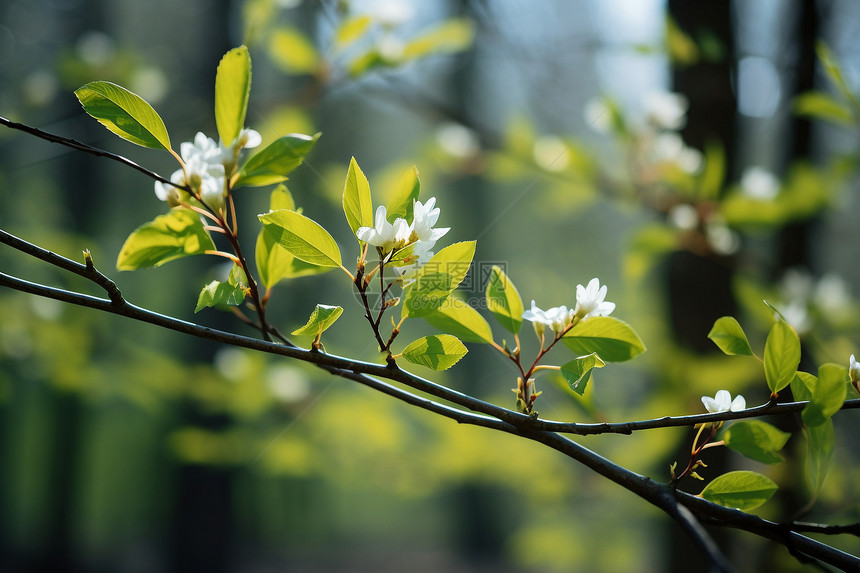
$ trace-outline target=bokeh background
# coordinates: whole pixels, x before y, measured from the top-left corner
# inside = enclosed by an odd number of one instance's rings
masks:
[[[348,254],[351,237],[339,205],[348,160],[355,155],[380,203],[404,169],[419,167],[423,198],[437,197],[447,241],[478,239],[478,252],[466,295],[480,297],[490,263],[504,266],[525,299],[545,308],[574,302],[575,285],[600,276],[619,317],[635,325],[650,350],[638,360],[599,371],[582,398],[551,376],[541,377],[538,409],[544,417],[572,421],[629,420],[704,411],[699,398],[725,388],[757,405],[768,399],[761,369],[756,361],[722,356],[706,337],[717,316],[737,315],[759,350],[773,316],[762,298],[779,307],[804,339],[804,370],[827,361],[845,364],[858,343],[857,170],[860,5],[849,0],[666,1],[652,0],[499,1],[101,0],[5,0],[0,7],[0,115],[119,153],[167,176],[176,168],[171,157],[121,141],[83,113],[72,91],[98,78],[125,85],[155,105],[176,143],[202,131],[214,137],[214,72],[222,54],[243,42],[252,50],[253,80],[248,121],[268,142],[288,132],[324,134],[287,185],[304,212],[327,227]],[[0,570],[17,572],[282,571],[690,571],[702,562],[662,514],[554,452],[528,442],[435,418],[303,364],[224,347],[15,292],[0,293]],[[203,256],[133,273],[111,271],[120,246],[133,228],[165,211],[146,177],[112,163],[5,129],[0,131],[0,227],[75,259],[86,247],[132,302],[167,314],[249,334],[230,314],[193,310],[200,287],[227,271]],[[345,316],[326,335],[326,347],[334,353],[374,360],[375,346],[348,283],[333,274],[287,280],[274,290],[269,317],[284,331],[303,325],[315,303],[341,304]],[[666,429],[625,436],[587,437],[578,441],[636,471],[667,481],[669,463],[686,464],[692,429]],[[838,415],[834,466],[807,519],[841,523],[858,521],[857,416]],[[758,514],[784,520],[808,503],[803,438],[799,433],[788,443],[785,463],[769,467],[712,449],[706,479],[728,469],[756,469],[785,486]],[[514,369],[489,347],[471,346],[469,356],[447,373],[416,372],[487,400],[513,407]],[[800,571],[786,550],[747,536],[713,530],[720,544],[743,571]],[[0,270],[66,288],[92,289],[89,285],[0,247]],[[255,239],[255,215],[269,208],[265,190],[244,189],[238,198],[247,245]],[[840,63],[842,86],[815,55],[823,40]],[[813,90],[830,95],[831,106],[797,99]],[[401,338],[408,341],[429,330],[410,323]],[[856,540],[828,539],[849,552],[860,550]],[[534,352],[536,343],[524,328],[524,346]],[[797,420],[771,421],[796,432]]]

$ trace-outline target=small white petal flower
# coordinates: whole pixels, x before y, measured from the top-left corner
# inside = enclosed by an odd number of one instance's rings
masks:
[[[763,168],[755,166],[744,170],[740,180],[740,187],[744,194],[751,198],[762,200],[769,200],[774,198],[778,195],[780,188],[780,183],[773,173]]]
[[[558,333],[564,330],[570,323],[573,316],[571,311],[565,306],[553,307],[545,311],[537,307],[534,300],[531,301],[531,309],[524,312],[522,318],[531,321],[535,326],[536,331],[540,334],[545,326],[549,326],[554,332]]]
[[[849,376],[851,381],[856,385],[857,382],[860,382],[860,363],[857,362],[854,354],[851,354],[849,362]]]
[[[644,99],[646,118],[648,122],[659,129],[676,130],[682,128],[686,122],[686,113],[689,106],[689,100],[683,95],[678,93],[660,92],[653,92],[646,95]]]
[[[743,410],[746,408],[745,398],[741,395],[737,395],[733,401],[730,392],[726,390],[719,390],[713,398],[704,395],[701,399],[705,407],[709,413],[718,413],[730,411],[735,412]]]
[[[355,232],[358,239],[366,242],[371,245],[379,247],[383,250],[383,253],[387,253],[396,248],[400,248],[408,243],[410,238],[410,228],[405,219],[399,218],[395,219],[394,223],[387,222],[387,209],[383,206],[379,206],[376,211],[374,227],[361,227]]]
[[[583,320],[595,316],[608,316],[615,308],[615,303],[604,301],[607,291],[607,286],[600,286],[598,278],[593,278],[585,288],[581,285],[577,285],[575,314]]]
[[[182,158],[186,163],[198,160],[204,163],[220,163],[221,154],[220,147],[213,139],[209,138],[200,131],[195,136],[193,142],[182,142],[180,145],[180,153]]]
[[[411,227],[411,231],[418,240],[428,242],[432,244],[448,232],[450,228],[433,229],[440,215],[440,209],[435,207],[436,198],[432,197],[424,204],[420,201],[414,200],[413,215],[413,221]]]

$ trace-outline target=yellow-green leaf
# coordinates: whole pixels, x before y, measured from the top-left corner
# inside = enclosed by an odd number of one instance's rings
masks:
[[[754,355],[746,335],[739,323],[733,317],[725,316],[718,319],[707,336],[727,355],[743,355],[752,356]]]
[[[471,44],[474,37],[474,25],[470,20],[463,18],[456,18],[445,21],[440,25],[420,35],[405,46],[402,55],[403,61],[439,54],[460,52],[468,48]]]
[[[465,277],[470,267],[476,245],[475,241],[468,241],[451,244],[437,253],[418,272],[414,282],[403,293],[402,317],[422,317],[439,308]]]
[[[561,366],[561,373],[573,391],[582,396],[589,381],[594,368],[601,368],[605,366],[605,362],[595,353],[579,357]]]
[[[561,340],[578,355],[584,355],[595,353],[603,360],[607,362],[617,362],[629,360],[645,351],[645,347],[638,335],[626,322],[610,317],[592,317],[582,321],[574,327]]]
[[[354,157],[352,157],[349,166],[344,186],[342,198],[342,205],[347,221],[354,234],[361,227],[373,227],[374,221],[371,193],[369,183]]]
[[[800,361],[801,353],[800,342],[798,336],[792,327],[782,320],[778,320],[771,329],[766,342],[764,354],[764,366],[767,383],[772,393],[776,393],[790,384],[796,373]]]
[[[700,494],[704,499],[719,505],[745,511],[755,509],[768,501],[779,487],[771,480],[765,476],[751,471],[733,471],[722,475],[711,481]]]
[[[311,151],[321,134],[317,133],[313,136],[298,134],[291,134],[281,137],[253,156],[244,164],[235,183],[234,187],[249,186],[263,186],[284,181],[288,179],[287,175],[301,165],[305,156]]]
[[[760,420],[741,420],[733,423],[724,433],[723,439],[727,447],[751,459],[768,464],[774,464],[783,461],[783,457],[777,453],[784,447],[791,434],[780,430],[772,425]]]
[[[831,122],[840,125],[852,125],[855,121],[851,108],[824,92],[815,91],[811,91],[802,94],[797,97],[794,102],[794,109],[796,114]]]
[[[361,38],[367,31],[373,19],[367,15],[361,15],[346,19],[339,25],[335,33],[335,43],[339,50]]]
[[[524,309],[521,297],[514,285],[500,267],[493,265],[485,293],[487,307],[501,325],[507,330],[514,334],[518,333],[521,327]]]
[[[206,250],[215,250],[215,245],[202,223],[198,214],[186,209],[175,209],[137,228],[126,240],[119,253],[117,263],[117,270],[134,270],[140,268],[157,267],[167,262],[190,255],[203,254]]]
[[[316,72],[320,65],[320,55],[306,35],[294,28],[284,28],[277,29],[271,34],[268,47],[270,58],[282,70],[288,73],[299,74],[311,74]]]
[[[250,92],[251,80],[251,60],[247,47],[242,45],[227,52],[221,60],[217,68],[215,85],[215,116],[218,133],[223,144],[229,146],[239,134],[244,125]]]
[[[104,81],[93,81],[77,89],[75,93],[85,111],[108,129],[122,138],[143,147],[170,150],[169,135],[161,118],[149,104],[138,95],[118,85]]]
[[[468,351],[461,341],[454,336],[442,334],[423,337],[413,342],[406,347],[402,354],[407,361],[439,371],[448,369],[459,361]]]
[[[324,228],[314,221],[294,211],[286,210],[279,210],[257,216],[278,244],[296,258],[311,264],[324,267],[341,267],[341,256],[338,246],[333,238]]]
[[[299,335],[318,336],[332,325],[339,318],[343,311],[343,307],[318,304],[305,325],[293,331],[291,335]]]
[[[397,180],[394,187],[393,192],[388,195],[392,198],[387,207],[388,222],[392,222],[397,218],[403,218],[408,221],[412,221],[413,215],[414,201],[418,199],[420,191],[420,183],[417,167],[413,166],[405,170]]]
[[[812,392],[811,400],[805,407],[802,413],[803,422],[809,427],[820,425],[831,418],[842,406],[846,398],[848,379],[846,367],[831,363],[820,366],[818,372],[818,379]]]
[[[488,323],[477,311],[462,300],[449,296],[438,308],[423,317],[426,321],[439,330],[452,334],[467,342],[484,343],[488,344],[493,342],[492,332]]]
[[[204,308],[211,307],[220,308],[230,306],[237,306],[243,302],[247,291],[240,285],[234,285],[227,282],[213,281],[202,289],[199,295],[196,307],[194,311],[196,313]]]

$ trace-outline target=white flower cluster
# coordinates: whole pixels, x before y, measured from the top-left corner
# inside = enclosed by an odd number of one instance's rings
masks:
[[[608,316],[615,308],[615,303],[604,301],[607,291],[607,285],[600,286],[598,278],[593,278],[587,286],[577,285],[576,294],[576,305],[574,309],[569,309],[565,306],[553,307],[545,311],[536,306],[535,301],[531,300],[531,309],[523,312],[523,319],[531,321],[539,337],[543,335],[544,329],[548,326],[556,334],[563,332],[577,316],[581,321],[593,316]]]
[[[438,239],[446,234],[451,228],[433,228],[440,216],[440,209],[434,206],[437,198],[433,197],[423,203],[414,199],[413,208],[413,220],[411,225],[403,218],[397,217],[392,224],[388,219],[386,206],[379,206],[376,211],[373,228],[365,226],[357,228],[356,235],[358,239],[381,249],[383,256],[413,244],[412,258],[419,265],[426,263],[433,255],[432,249]]]
[[[252,148],[257,146],[263,141],[259,133],[250,129],[243,129],[237,138],[228,146],[216,142],[201,132],[197,133],[193,141],[180,143],[180,153],[184,166],[171,175],[170,179],[173,184],[189,187],[197,193],[205,204],[216,212],[223,208],[227,192],[226,177],[234,171],[240,151],[244,148]],[[177,206],[186,199],[187,193],[180,188],[157,181],[154,186],[157,197],[172,207]]]

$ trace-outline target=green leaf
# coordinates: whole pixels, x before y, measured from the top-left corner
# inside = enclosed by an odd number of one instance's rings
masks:
[[[791,381],[790,386],[794,399],[798,401],[807,401],[811,400],[816,384],[817,386],[818,379],[809,373],[798,371],[795,376],[795,378]]]
[[[104,81],[93,81],[75,90],[75,94],[86,112],[115,134],[128,141],[147,148],[170,150],[169,136],[162,120],[152,107],[138,95],[118,85]]]
[[[338,246],[332,237],[324,228],[314,221],[294,211],[284,210],[279,210],[257,216],[268,232],[272,233],[274,239],[284,249],[298,259],[310,264],[325,267],[341,267],[341,256]]]
[[[706,500],[719,505],[745,511],[755,509],[768,501],[778,488],[774,482],[765,476],[751,471],[732,471],[715,478],[703,490],[700,495]]]
[[[784,321],[778,320],[771,329],[766,342],[764,354],[764,366],[767,383],[772,393],[776,393],[788,386],[795,376],[800,361],[801,353],[800,341],[794,329]]]
[[[724,184],[726,167],[726,160],[724,146],[718,141],[711,140],[706,143],[704,151],[704,169],[699,179],[700,183],[700,197],[704,199],[717,200]]]
[[[420,35],[405,46],[402,55],[403,60],[415,59],[437,54],[452,53],[463,51],[471,45],[474,35],[474,26],[470,20],[463,18],[454,18],[446,21],[437,27]]]
[[[803,422],[809,427],[821,425],[831,418],[842,406],[846,398],[848,377],[846,368],[836,364],[823,364],[818,371],[818,381],[815,385],[810,403],[806,405],[802,413]]]
[[[819,491],[832,464],[835,445],[834,429],[832,419],[827,419],[823,424],[807,428],[808,455],[807,462],[807,468],[813,492]]]
[[[263,186],[284,181],[288,179],[287,175],[301,165],[305,156],[311,151],[321,134],[317,133],[313,136],[298,134],[291,134],[281,137],[249,159],[243,166],[233,187],[250,186]]]
[[[521,297],[513,283],[499,266],[493,266],[486,288],[485,295],[488,309],[502,326],[513,334],[517,334],[521,328],[524,309]]]
[[[453,290],[460,284],[467,274],[474,256],[476,244],[474,240],[452,244],[439,251],[418,271],[414,282],[404,292],[403,296],[402,317],[422,317],[432,312],[441,306]]]
[[[570,386],[572,390],[581,396],[584,392],[587,385],[591,377],[592,370],[595,368],[601,368],[605,366],[605,362],[595,353],[579,357],[561,366],[561,373]]]
[[[729,316],[725,316],[718,319],[707,336],[727,355],[741,355],[754,356],[747,337],[737,320]]]
[[[352,157],[349,166],[343,190],[342,205],[348,223],[354,234],[361,227],[374,227],[372,200],[369,183],[354,157]]]
[[[727,447],[751,459],[768,464],[774,464],[783,461],[783,457],[776,453],[784,447],[791,435],[790,433],[784,432],[770,424],[759,420],[742,420],[734,422],[725,432],[723,438]]]
[[[397,181],[392,194],[390,195],[391,199],[387,207],[388,221],[393,223],[394,220],[399,217],[411,222],[413,215],[414,200],[418,200],[420,189],[420,181],[418,175],[418,168],[413,166],[406,170]]]
[[[468,351],[461,341],[454,336],[443,334],[423,337],[409,344],[401,354],[407,361],[439,371],[448,369],[459,361]]]
[[[486,320],[473,308],[465,302],[450,295],[438,308],[423,317],[426,321],[439,330],[452,334],[466,342],[484,343],[489,344],[493,342],[492,330]]]
[[[269,54],[274,64],[283,71],[294,74],[313,74],[319,69],[321,60],[319,53],[309,39],[296,28],[277,28],[270,36],[268,47]]]
[[[343,311],[343,307],[318,304],[313,312],[304,326],[293,331],[291,335],[305,335],[317,337],[332,325],[339,318]]]
[[[169,213],[159,216],[154,220],[139,227],[129,236],[120,250],[117,261],[117,270],[133,270],[141,268],[157,267],[167,262],[191,255],[202,254],[208,250],[214,250],[215,246],[197,214],[192,211],[184,209],[173,209]]]
[[[236,139],[244,125],[250,92],[251,80],[251,61],[247,46],[242,45],[227,52],[221,60],[217,68],[215,84],[215,116],[218,133],[222,143],[228,146]]]
[[[811,91],[799,95],[794,101],[794,109],[796,114],[803,116],[807,116],[826,121],[839,125],[848,126],[853,125],[855,121],[851,109],[847,106],[826,93],[817,91]]]
[[[241,285],[233,285],[228,282],[213,281],[202,289],[199,295],[197,304],[194,312],[196,313],[204,308],[211,307],[221,308],[229,306],[237,306],[243,302],[246,294],[246,289]]]
[[[846,101],[854,103],[855,101],[854,95],[844,79],[841,70],[842,66],[837,60],[833,53],[823,41],[819,41],[816,46],[816,53],[826,73],[839,91],[842,96]]]
[[[617,362],[630,360],[639,354],[645,351],[645,347],[638,335],[626,322],[610,317],[592,317],[582,321],[574,327],[563,337],[562,341],[578,355],[597,353],[600,358],[607,362]]]
[[[372,21],[371,16],[363,15],[345,19],[338,27],[335,33],[335,43],[338,49],[341,49],[361,38],[367,31]]]

